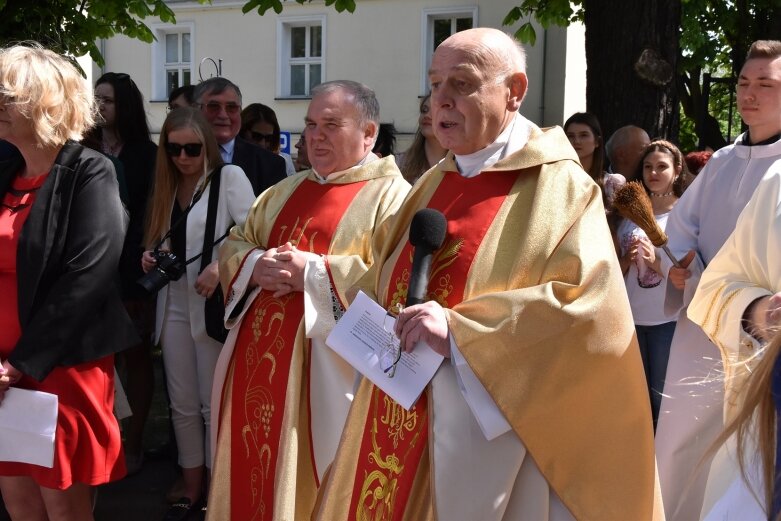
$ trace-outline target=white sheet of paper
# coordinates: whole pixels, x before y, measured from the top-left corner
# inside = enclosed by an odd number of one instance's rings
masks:
[[[402,353],[393,378],[384,373],[379,363],[379,352],[387,341],[388,337],[384,327],[392,331],[394,320],[391,316],[386,321],[387,311],[361,291],[334,328],[326,340],[326,344],[355,368],[407,410],[413,406],[425,387],[431,380],[444,359],[423,342],[418,343],[411,353]]]
[[[0,408],[0,461],[28,463],[50,468],[53,466],[55,433],[58,410],[58,399],[56,395],[42,392],[16,388],[8,388]]]

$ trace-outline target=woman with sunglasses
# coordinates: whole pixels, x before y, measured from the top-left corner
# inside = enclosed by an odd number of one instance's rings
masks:
[[[263,148],[279,155],[285,160],[286,166],[286,175],[290,176],[297,173],[292,159],[290,155],[280,151],[281,143],[281,130],[274,110],[267,106],[259,103],[253,103],[244,108],[241,113],[241,128],[240,135],[245,139]]]
[[[100,116],[98,123],[86,136],[84,144],[109,156],[114,162],[119,174],[120,186],[125,188],[123,199],[129,214],[129,222],[119,269],[120,283],[123,301],[141,339],[141,343],[117,355],[118,366],[125,368],[122,372],[124,387],[132,413],[124,427],[124,444],[128,474],[138,472],[143,464],[143,432],[151,404],[154,388],[154,377],[151,340],[154,324],[154,302],[135,282],[142,274],[140,262],[142,251],[144,217],[153,177],[157,147],[151,140],[142,94],[128,74],[109,72],[99,77],[95,84],[95,94]]]
[[[152,250],[168,252],[184,263],[202,253],[209,198],[218,196],[213,241],[217,241],[232,224],[242,225],[254,200],[252,186],[243,171],[235,165],[224,165],[211,126],[197,109],[179,108],[169,114],[162,127],[157,157],[155,181],[150,202],[145,238],[147,248],[142,257],[142,269],[148,273],[158,265]],[[204,323],[204,304],[217,287],[219,280],[217,256],[218,244],[213,244],[210,264],[199,274],[200,259],[186,265],[180,278],[173,280],[158,291],[155,336],[161,345],[180,465],[183,470],[185,495],[171,507],[164,520],[185,519],[202,500],[207,479],[206,468],[210,463],[209,449],[210,399],[214,369],[222,344],[207,335]],[[217,171],[220,178],[219,190],[216,195],[210,189],[210,182]]]
[[[69,60],[41,47],[15,46],[0,50],[0,138],[14,145],[19,154],[0,165],[0,410],[10,406],[19,388],[57,395],[57,415],[53,460],[49,462],[0,462],[0,492],[12,519],[93,520],[91,487],[121,478],[125,473],[119,426],[113,414],[114,394],[114,354],[139,342],[125,310],[115,280],[125,232],[126,219],[113,166],[106,157],[77,143],[96,116],[91,90]]]

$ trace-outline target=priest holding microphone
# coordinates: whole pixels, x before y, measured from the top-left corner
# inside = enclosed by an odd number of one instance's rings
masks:
[[[362,380],[350,410],[336,457],[320,488],[313,519],[501,520],[506,519],[664,519],[656,480],[650,409],[627,297],[605,217],[599,188],[579,166],[577,156],[560,128],[542,130],[518,113],[527,88],[524,51],[514,40],[498,30],[481,28],[458,32],[437,47],[429,73],[434,134],[451,153],[416,183],[394,220],[380,257],[358,285],[388,310],[405,305],[394,326],[404,351],[430,348],[447,357],[418,401],[407,411],[367,379]],[[447,220],[444,242],[432,255],[425,303],[408,305],[414,247],[407,239],[413,217],[422,207],[441,211]]]

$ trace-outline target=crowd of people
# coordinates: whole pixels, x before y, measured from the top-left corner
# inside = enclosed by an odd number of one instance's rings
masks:
[[[530,520],[610,519],[667,520],[777,520],[781,514],[781,435],[776,425],[781,406],[781,292],[772,256],[781,249],[781,41],[754,42],[736,83],[738,108],[748,130],[721,151],[684,154],[675,144],[629,124],[606,136],[596,114],[574,113],[562,126],[542,129],[519,113],[528,87],[525,52],[514,39],[493,28],[458,31],[437,47],[428,73],[431,92],[420,101],[418,130],[408,151],[397,154],[393,125],[380,122],[380,104],[372,88],[353,80],[328,81],[313,88],[295,158],[280,151],[280,125],[272,108],[260,103],[244,104],[239,86],[221,76],[173,90],[157,145],[151,139],[141,93],[128,74],[107,72],[90,88],[67,58],[33,44],[0,49],[0,410],[23,389],[57,395],[57,416],[51,465],[0,460],[0,494],[13,520],[92,520],[95,487],[136,472],[145,464],[142,437],[154,385],[151,346],[160,345],[180,477],[168,494],[171,505],[163,520],[367,519]],[[333,351],[325,341],[360,289],[388,311],[402,354],[431,349],[445,359],[409,410]],[[439,211],[445,219],[444,241],[434,252],[423,303],[409,303],[418,254],[408,231],[422,209]],[[617,194],[637,187],[666,238],[664,250],[644,223],[618,212]]]

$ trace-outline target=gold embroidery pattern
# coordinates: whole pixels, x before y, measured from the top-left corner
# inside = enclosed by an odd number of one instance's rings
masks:
[[[702,325],[702,329],[705,330],[710,328],[709,324],[711,319],[712,313],[714,309],[717,299],[723,292],[726,286],[726,283],[722,283],[716,292],[714,292],[710,302],[706,311],[705,317]]]
[[[448,307],[447,300],[453,289],[450,274],[439,276],[441,272],[450,266],[457,258],[464,241],[460,238],[451,240],[434,254],[432,261],[432,267],[427,295],[428,299],[436,301],[443,307]],[[410,271],[405,267],[393,286],[393,290],[389,309],[406,301],[409,284]],[[413,254],[410,250],[409,262],[411,266]]]
[[[725,297],[722,304],[717,313],[716,320],[715,328],[713,332],[713,337],[718,338],[724,313],[735,297],[739,294],[739,290],[735,290]]]
[[[289,229],[288,237],[286,239],[284,236],[288,229],[287,225],[280,226],[280,231],[277,243],[282,244],[289,242],[296,247],[306,238],[310,247],[310,251],[312,251],[317,233],[317,231],[314,232],[311,237],[306,237],[305,234],[307,229],[314,217],[308,217],[299,228],[300,218],[296,218],[295,223]]]
[[[371,439],[373,450],[368,456],[369,461],[378,467],[365,476],[355,517],[360,521],[383,521],[392,519],[398,485],[398,478],[405,467],[400,463],[406,460],[408,454],[417,444],[426,422],[419,418],[417,408],[407,411],[388,396],[384,396],[384,413],[379,417],[378,392],[376,388],[373,392]],[[464,241],[463,239],[452,239],[434,254],[427,297],[448,308],[447,300],[453,291],[451,275],[444,271],[456,261]],[[409,268],[404,268],[393,285],[389,308],[406,301],[409,284],[410,272]],[[380,427],[387,430],[382,434],[392,441],[394,452],[408,435],[412,436],[402,459],[393,452],[386,457],[381,454],[381,447],[377,440]],[[412,264],[412,250],[408,262]]]
[[[374,462],[379,468],[371,472],[365,477],[356,514],[356,518],[360,521],[383,521],[392,519],[398,484],[397,476],[401,475],[404,467],[400,462],[405,461],[408,454],[416,445],[426,422],[419,422],[417,411],[407,411],[387,396],[384,396],[384,413],[380,418],[380,422],[393,442],[394,450],[398,445],[398,441],[405,439],[405,433],[412,433],[412,438],[402,460],[393,453],[384,458],[381,453],[381,448],[377,441],[379,430],[377,419],[378,415],[378,392],[374,389],[372,409],[373,418],[371,431],[373,451],[368,456],[369,460]]]
[[[244,410],[248,423],[243,426],[241,433],[246,456],[253,464],[250,473],[251,478],[249,483],[252,505],[257,505],[254,518],[262,519],[267,506],[261,501],[263,489],[267,486],[273,486],[273,476],[269,476],[269,470],[274,457],[269,440],[272,419],[277,411],[272,390],[267,386],[273,382],[277,366],[277,357],[287,346],[281,332],[286,303],[293,297],[289,295],[278,298],[273,297],[269,292],[262,292],[257,298],[261,300],[256,308],[252,323],[253,340],[247,347],[243,362],[248,369],[246,391],[244,398]],[[263,343],[258,345],[262,337]]]

